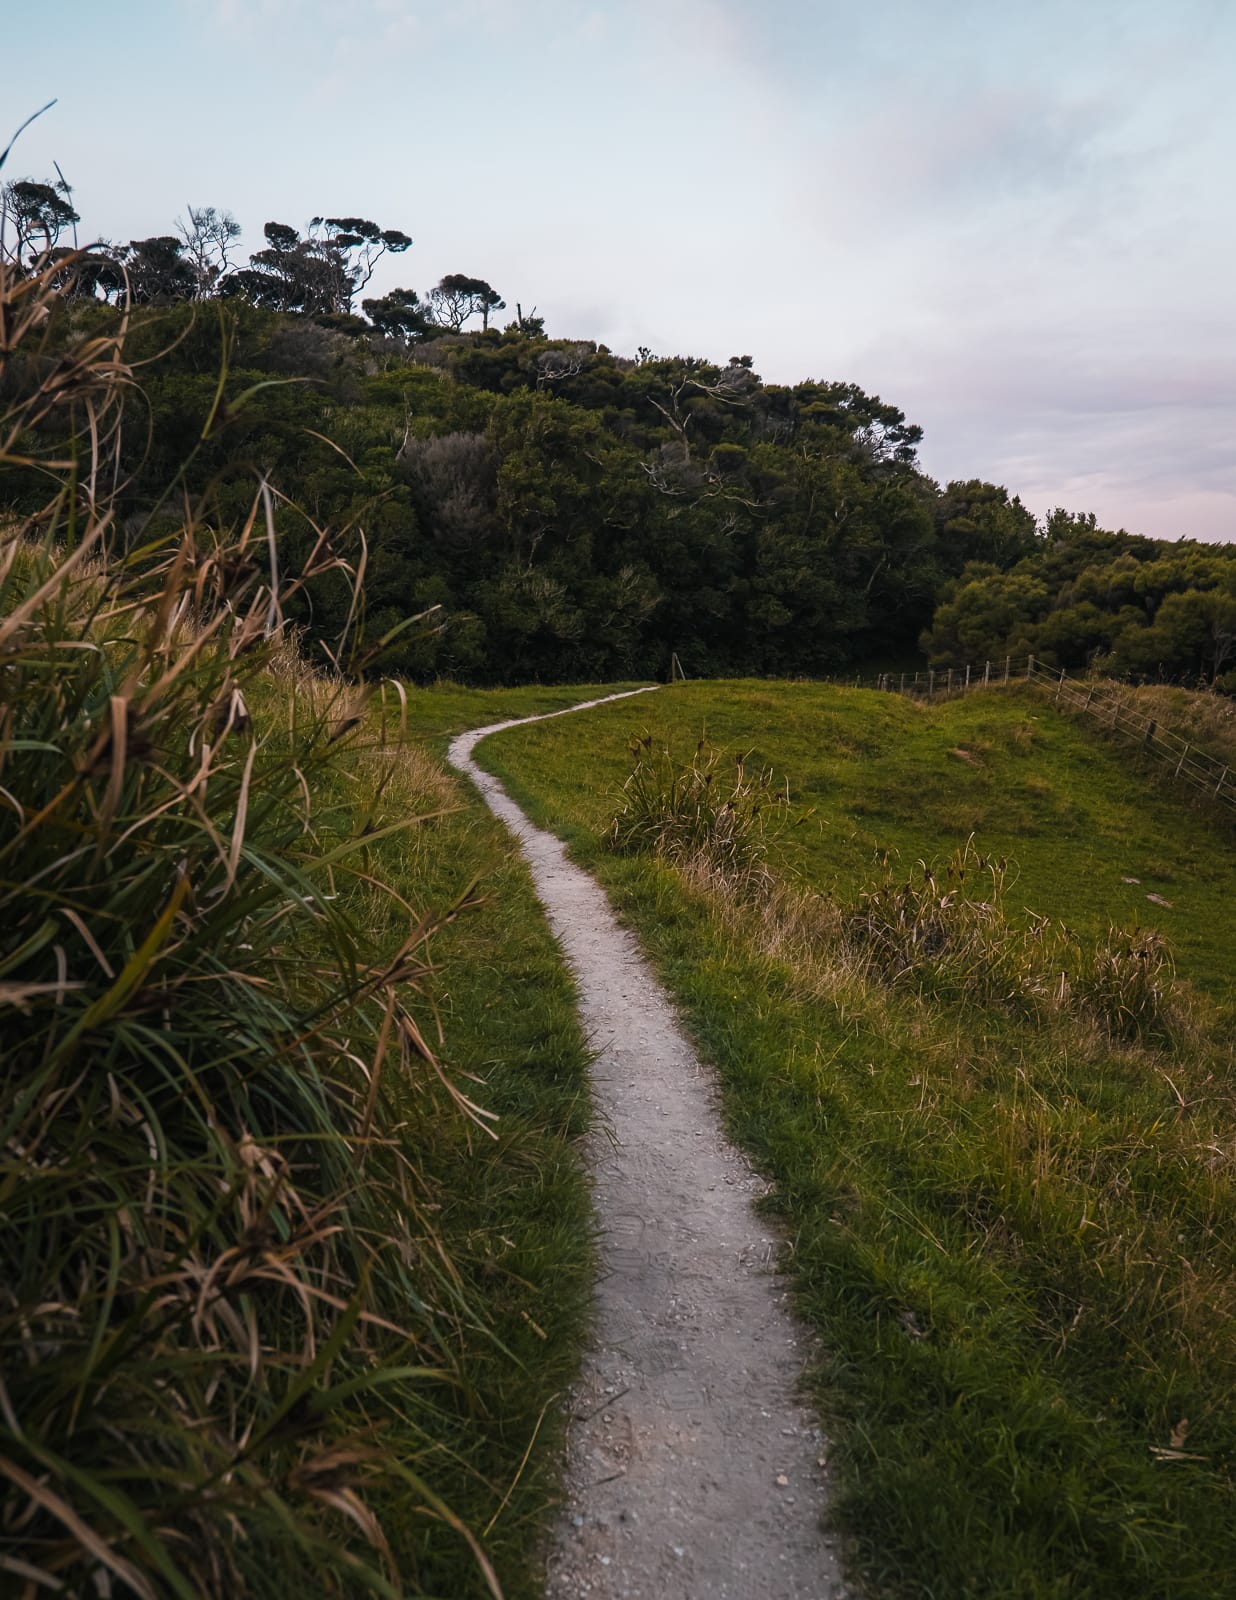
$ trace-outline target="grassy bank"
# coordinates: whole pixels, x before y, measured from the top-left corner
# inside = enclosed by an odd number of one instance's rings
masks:
[[[647,943],[706,1053],[721,1067],[731,1127],[777,1182],[771,1205],[785,1223],[800,1307],[821,1332],[827,1356],[811,1381],[835,1432],[841,1515],[855,1537],[856,1563],[884,1593],[923,1596],[1156,1596],[1204,1600],[1225,1592],[1236,1564],[1232,1497],[1236,1442],[1236,1115],[1229,1033],[1233,1006],[1230,936],[1236,865],[1229,832],[1126,771],[1120,756],[1031,696],[999,693],[926,710],[889,697],[803,685],[701,684],[494,737],[477,753],[603,880]],[[939,969],[896,983],[854,954],[854,914],[889,873],[908,882],[918,859],[943,864],[972,833],[987,856],[1009,856],[1005,901],[1011,927],[1045,916],[1072,950],[1112,948],[1111,925],[1165,930],[1178,956],[1173,1026],[1154,1042],[1125,1036],[1087,1004],[1018,1006],[941,981]],[[613,857],[598,842],[629,768],[628,736],[643,729],[688,756],[705,725],[712,740],[786,775],[802,820],[767,841],[775,893],[737,895],[649,856]]]
[[[587,1186],[574,1146],[587,1121],[586,1055],[570,986],[524,871],[501,829],[430,753],[463,705],[417,720],[308,670],[280,643],[214,652],[203,629],[160,632],[161,596],[96,562],[77,580],[59,547],[10,549],[6,616],[51,585],[6,659],[9,719],[0,748],[9,803],[0,824],[5,941],[3,1115],[11,1140],[2,1165],[0,1351],[8,1493],[0,1526],[0,1568],[17,1587],[108,1569],[136,1594],[286,1594],[311,1577],[321,1594],[538,1595],[541,1531],[554,1499],[560,1399],[575,1369],[591,1287],[591,1228]],[[530,690],[519,703],[557,703]]]
[[[410,835],[396,835],[376,846],[371,868],[415,908],[452,905],[468,893],[474,903],[432,939],[421,1027],[452,1081],[487,1113],[488,1134],[460,1115],[442,1092],[418,1088],[424,1104],[406,1138],[426,1194],[432,1196],[438,1236],[470,1313],[458,1323],[456,1360],[459,1383],[388,1443],[412,1457],[454,1514],[475,1534],[508,1600],[534,1600],[541,1593],[542,1533],[556,1503],[562,1396],[573,1379],[588,1318],[592,1284],[592,1232],[589,1187],[575,1147],[588,1122],[587,1051],[576,1017],[574,991],[524,869],[504,832],[462,783],[444,773],[424,747],[438,744],[437,721],[414,701],[409,726],[413,759],[433,772],[446,813]],[[452,1600],[491,1593],[468,1543],[394,1484],[385,1491],[377,1508],[394,1546],[407,1593]],[[393,949],[404,935],[407,919],[396,901],[369,899],[367,924]],[[490,707],[482,695],[474,709],[483,722]]]

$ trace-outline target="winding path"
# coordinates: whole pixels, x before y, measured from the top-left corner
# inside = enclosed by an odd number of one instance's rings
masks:
[[[591,1140],[601,1257],[593,1342],[574,1401],[568,1448],[567,1497],[549,1556],[548,1600],[841,1600],[845,1593],[834,1549],[820,1527],[826,1499],[825,1447],[817,1425],[795,1393],[810,1344],[787,1310],[785,1285],[775,1272],[776,1241],[751,1206],[764,1185],[723,1135],[715,1086],[682,1033],[663,992],[630,934],[619,926],[599,885],[568,860],[561,841],[534,826],[471,755],[485,735],[543,716],[494,724],[455,738],[449,757],[518,838],[579,989],[582,1021],[595,1049],[594,1098],[602,1131]],[[592,700],[553,717],[602,703]]]

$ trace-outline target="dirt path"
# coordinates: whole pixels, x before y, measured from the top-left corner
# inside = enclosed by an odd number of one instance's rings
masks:
[[[819,1527],[826,1495],[823,1439],[795,1391],[810,1345],[787,1311],[785,1285],[773,1270],[777,1244],[751,1206],[764,1184],[723,1136],[714,1083],[693,1052],[632,936],[619,927],[599,885],[568,861],[560,840],[532,826],[497,783],[470,759],[476,742],[515,720],[461,735],[450,746],[450,761],[477,784],[490,807],[517,835],[580,990],[582,1023],[599,1055],[593,1070],[595,1101],[604,1131],[591,1142],[602,1257],[594,1340],[573,1405],[566,1504],[549,1559],[548,1600],[838,1600],[845,1595],[834,1551]]]

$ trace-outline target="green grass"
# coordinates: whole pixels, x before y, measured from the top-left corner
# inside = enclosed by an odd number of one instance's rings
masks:
[[[835,1434],[840,1516],[854,1537],[854,1564],[882,1594],[927,1597],[1152,1597],[1205,1600],[1229,1591],[1236,1555],[1233,1480],[1236,1461],[1236,1102],[1233,1094],[1231,913],[1236,877],[1230,830],[1128,769],[1120,754],[1024,691],[996,692],[926,710],[893,697],[800,684],[690,684],[651,697],[495,736],[477,754],[539,818],[563,832],[640,932],[706,1054],[720,1066],[730,1127],[776,1181],[770,1207],[785,1223],[799,1307],[823,1335],[813,1391]],[[599,842],[629,767],[627,737],[645,727],[686,757],[705,725],[712,740],[789,776],[791,795],[814,815],[769,840],[768,862],[798,888],[786,903],[852,905],[881,858],[941,860],[968,839],[1013,859],[1019,875],[1007,898],[1098,941],[1113,923],[1162,927],[1176,947],[1194,1018],[1176,1050],[1124,1044],[1084,1016],[1037,1015],[888,986],[812,942],[811,929],[776,927],[782,904],[719,894],[657,859],[612,857]]]
[[[950,852],[974,833],[987,854],[1009,854],[1017,864],[1008,899],[1095,936],[1112,924],[1159,928],[1173,941],[1181,974],[1223,1002],[1234,997],[1230,943],[1236,882],[1232,827],[1189,809],[1189,797],[1130,771],[1122,749],[1099,740],[1030,691],[1002,688],[929,709],[898,696],[817,684],[729,683],[688,685],[582,714],[587,733],[568,718],[502,737],[503,759],[518,782],[534,770],[525,750],[553,771],[554,820],[582,840],[605,827],[628,769],[627,738],[646,727],[685,755],[701,734],[785,776],[798,810],[816,813],[781,841],[781,869],[825,890],[857,885],[886,852],[905,864]],[[1170,910],[1146,899],[1151,892],[1174,902]]]
[[[461,783],[456,785],[459,813],[431,824],[412,844],[391,842],[384,871],[417,904],[448,904],[475,879],[483,900],[432,941],[433,974],[427,986],[441,1027],[441,1057],[472,1099],[497,1116],[494,1141],[450,1116],[441,1118],[416,1153],[425,1181],[440,1202],[440,1236],[478,1315],[464,1339],[460,1365],[466,1385],[425,1424],[417,1444],[445,1501],[481,1538],[509,1600],[532,1600],[541,1593],[542,1534],[556,1500],[562,1397],[575,1375],[592,1294],[592,1230],[589,1189],[576,1144],[588,1125],[587,1053],[576,1016],[574,992],[524,868],[505,833]],[[438,1523],[415,1517],[395,1498],[384,1511],[420,1592],[453,1600],[489,1593],[465,1544]]]
[[[411,735],[436,750],[444,749],[449,737],[491,723],[566,709],[578,703],[644,686],[636,682],[599,685],[533,685],[499,688],[475,688],[442,679],[429,686],[407,685]]]

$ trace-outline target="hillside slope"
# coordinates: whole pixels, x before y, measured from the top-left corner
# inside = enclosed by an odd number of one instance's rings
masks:
[[[800,1306],[821,1332],[827,1354],[813,1378],[814,1396],[835,1429],[855,1563],[884,1595],[1155,1596],[1207,1600],[1225,1590],[1236,1555],[1230,1509],[1236,1448],[1230,1399],[1236,1386],[1236,1098],[1233,1094],[1231,929],[1236,856],[1224,825],[1187,809],[1046,703],[1015,691],[925,709],[891,697],[803,684],[693,683],[643,701],[496,736],[477,755],[600,876],[651,952],[702,1048],[721,1068],[731,1127],[773,1177]],[[744,889],[654,856],[609,855],[598,836],[615,811],[638,718],[687,759],[701,735],[787,776],[800,820],[766,840],[773,882]],[[862,947],[880,905],[899,905],[930,903],[943,949],[894,971]],[[1025,986],[948,966],[948,903],[965,904],[1002,962],[1013,949],[1043,968]],[[1003,897],[947,877],[948,857],[974,834],[969,864],[988,885],[997,856],[1008,855]],[[1147,979],[1165,930],[1178,955],[1179,983]],[[1050,961],[1072,963],[1057,987]]]

